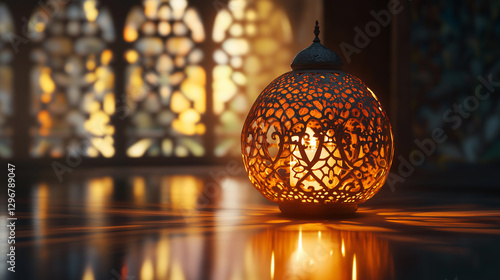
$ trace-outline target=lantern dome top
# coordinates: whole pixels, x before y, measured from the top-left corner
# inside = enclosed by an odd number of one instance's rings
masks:
[[[314,70],[318,69],[329,70],[339,70],[343,64],[342,60],[338,54],[322,45],[318,36],[320,32],[318,22],[317,20],[314,32],[315,36],[316,36],[311,45],[307,48],[299,52],[295,57],[291,65],[293,70]]]

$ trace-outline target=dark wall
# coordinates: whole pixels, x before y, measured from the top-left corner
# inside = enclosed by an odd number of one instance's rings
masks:
[[[390,54],[391,26],[390,24],[384,27],[377,23],[372,15],[372,11],[377,13],[383,10],[387,10],[387,0],[359,0],[355,1],[324,1],[325,19],[325,27],[324,44],[338,53],[344,61],[344,70],[358,77],[368,85],[379,97],[384,107],[390,116],[392,112],[389,108],[390,100],[391,52]],[[373,32],[373,36],[367,35],[368,40],[358,40],[359,34],[355,29],[360,29],[364,35],[367,26],[378,26],[378,32]],[[377,27],[372,30],[377,31]]]

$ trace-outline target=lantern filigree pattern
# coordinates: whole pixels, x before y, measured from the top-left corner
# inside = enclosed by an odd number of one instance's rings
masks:
[[[242,141],[243,160],[252,183],[268,200],[282,204],[298,202],[308,204],[336,204],[341,203],[356,204],[364,202],[375,194],[383,185],[391,165],[393,153],[392,135],[390,123],[375,94],[358,78],[341,71],[292,71],[277,78],[263,91],[251,109],[243,128]]]

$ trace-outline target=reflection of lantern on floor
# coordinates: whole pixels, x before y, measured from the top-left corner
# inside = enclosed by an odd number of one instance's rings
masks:
[[[339,231],[315,224],[286,226],[269,229],[255,236],[249,243],[246,249],[246,264],[251,266],[252,276],[258,279],[358,279],[393,279],[394,268],[393,261],[388,242],[378,238],[371,232],[361,232]]]
[[[393,156],[393,141],[390,123],[375,94],[360,80],[354,76],[339,70],[342,62],[338,55],[321,44],[318,37],[320,27],[316,26],[314,43],[296,56],[292,64],[293,71],[284,74],[273,81],[260,95],[248,114],[242,133],[242,146],[243,160],[250,179],[254,186],[268,199],[279,204],[281,210],[286,214],[317,215],[351,213],[357,211],[357,205],[372,197],[383,186],[391,165]]]

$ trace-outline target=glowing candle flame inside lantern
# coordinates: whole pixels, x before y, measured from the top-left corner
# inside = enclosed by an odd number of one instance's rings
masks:
[[[330,170],[328,166],[334,166],[335,161],[332,155],[334,152],[334,144],[325,136],[322,145],[319,145],[319,141],[318,137],[314,135],[314,130],[310,127],[306,127],[306,133],[302,139],[300,139],[300,145],[296,144],[292,144],[291,147],[292,154],[290,164],[290,185],[293,187],[297,186],[299,182],[302,182],[301,187],[304,191],[313,190],[319,190],[323,188],[319,182],[318,184],[317,178],[323,178],[322,173],[328,174],[327,178],[323,179],[323,183],[329,186],[334,186],[338,181],[335,176],[341,170],[337,168]],[[312,171],[308,173],[304,166],[308,164],[303,161],[313,161],[317,155],[319,148],[320,150],[320,154],[317,162],[313,166]],[[295,136],[292,139],[292,143],[301,137]]]

